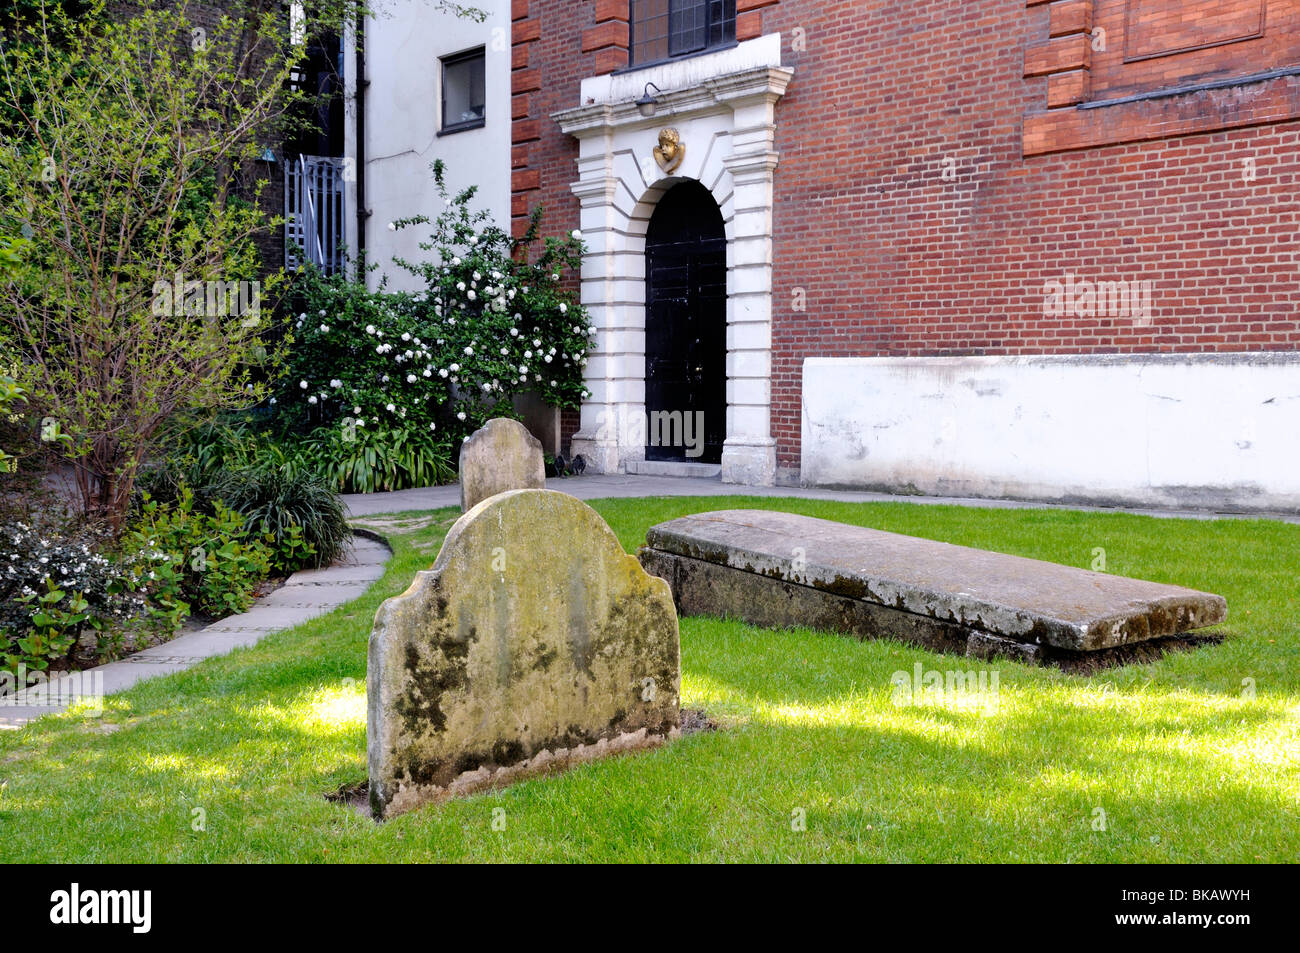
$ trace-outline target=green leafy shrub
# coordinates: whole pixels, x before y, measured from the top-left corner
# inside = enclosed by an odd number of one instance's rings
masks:
[[[129,531],[128,546],[132,551],[166,555],[171,571],[156,575],[151,596],[162,613],[181,611],[181,619],[191,610],[218,617],[245,611],[252,603],[257,585],[270,574],[272,550],[262,539],[250,534],[245,518],[219,501],[213,502],[213,512],[207,515],[195,507],[194,492],[186,487],[176,502],[168,504],[145,498],[139,520]]]
[[[332,563],[344,553],[351,540],[351,532],[342,503],[336,490],[314,472],[272,468],[219,471],[208,484],[208,492],[245,518],[248,526],[264,534],[272,551],[272,565],[277,572],[288,573],[307,567],[317,568]]]
[[[381,427],[323,427],[313,431],[298,449],[306,467],[322,476],[342,492],[370,493],[444,484],[455,479],[455,470],[450,461],[450,449],[446,440],[427,433],[399,426]]]
[[[245,517],[250,530],[268,535],[274,573],[287,574],[303,568],[328,565],[343,554],[352,537],[333,470],[333,462],[308,440],[299,437],[278,439],[267,430],[267,422],[248,415],[235,418],[217,418],[194,427],[177,428],[168,457],[154,463],[141,475],[140,488],[158,503],[176,503],[187,489],[193,492],[195,508],[211,516],[219,502]]]
[[[0,665],[14,671],[21,665],[37,670],[72,662],[79,637],[84,633],[95,633],[97,653],[110,654],[121,646],[127,627],[144,614],[147,605],[145,585],[151,566],[145,557],[114,559],[102,551],[106,541],[92,532],[71,533],[59,527],[15,521],[0,529]]]

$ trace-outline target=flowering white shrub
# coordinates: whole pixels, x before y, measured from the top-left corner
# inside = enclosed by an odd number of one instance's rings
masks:
[[[429,226],[432,234],[420,246],[430,257],[424,262],[397,259],[396,264],[422,279],[426,289],[417,293],[369,292],[361,269],[352,277],[305,272],[297,283],[302,303],[275,408],[300,433],[322,426],[339,427],[357,441],[382,430],[449,445],[507,407],[515,395],[532,390],[553,406],[575,408],[586,395],[582,374],[595,333],[572,285],[565,285],[562,274],[578,269],[583,248],[579,233],[548,239],[531,259],[541,220],[537,213],[526,236],[518,242],[490,222],[487,213],[470,211],[473,188],[449,197],[441,163],[434,163],[434,180],[447,208],[435,219],[418,216],[394,222],[394,229]]]
[[[90,536],[70,537],[51,527],[38,527],[19,521],[0,527],[0,668],[16,669],[19,664],[38,670],[70,656],[78,637],[85,631],[96,632],[101,653],[119,639],[124,629],[146,610],[146,589],[153,572],[149,553],[138,553],[127,559],[112,559],[99,550],[104,541]]]

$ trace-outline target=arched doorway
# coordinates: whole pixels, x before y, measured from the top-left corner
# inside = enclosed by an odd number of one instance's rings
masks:
[[[723,216],[710,192],[697,181],[684,181],[663,194],[651,218],[646,237],[646,356],[645,395],[647,419],[646,460],[720,464],[726,432],[726,310],[727,288],[726,243]]]

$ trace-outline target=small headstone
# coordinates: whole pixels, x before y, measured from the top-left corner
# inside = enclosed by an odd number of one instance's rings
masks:
[[[656,745],[678,732],[680,677],[678,622],[668,584],[646,573],[595,511],[572,497],[543,489],[498,494],[465,513],[451,530],[432,569],[418,574],[408,591],[380,606],[368,648],[368,747],[371,811],[381,819],[451,794],[470,792],[608,754]]]
[[[520,422],[497,417],[467,438],[462,445],[459,470],[462,510],[468,511],[485,499],[509,490],[545,488],[545,466],[541,444]]]

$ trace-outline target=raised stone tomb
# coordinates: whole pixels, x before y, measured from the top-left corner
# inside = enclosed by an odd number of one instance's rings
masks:
[[[544,490],[518,490],[492,496],[469,511],[452,527],[431,570],[419,573],[409,590],[379,607],[369,645],[367,696],[371,812],[380,819],[453,794],[467,793],[608,754],[656,745],[679,731],[680,668],[677,619],[670,590],[663,580],[647,574],[595,511],[568,495]]]
[[[982,658],[1001,656],[1080,669],[1151,656],[1156,649],[1183,642],[1190,631],[1224,621],[1228,609],[1222,596],[786,513],[734,510],[691,515],[652,527],[639,557],[646,569],[670,582],[679,614],[730,617],[767,627],[804,626],[874,638],[895,638],[933,649]]]

